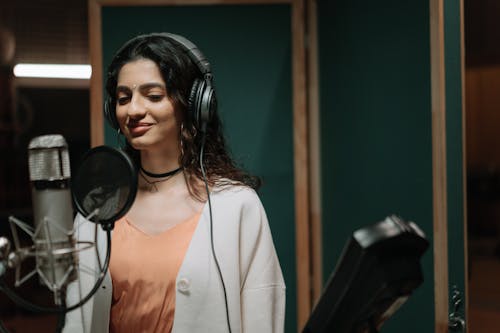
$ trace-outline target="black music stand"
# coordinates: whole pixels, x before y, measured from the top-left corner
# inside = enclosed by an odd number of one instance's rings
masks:
[[[304,328],[302,333],[377,333],[384,322],[393,315],[423,281],[420,259],[430,245],[423,233],[415,223],[405,221],[395,216],[390,216],[381,222],[355,231],[346,245],[334,271],[328,281],[321,297]]]

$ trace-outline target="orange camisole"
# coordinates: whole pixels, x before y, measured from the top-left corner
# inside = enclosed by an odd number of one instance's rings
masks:
[[[176,277],[178,273],[201,213],[194,216],[157,235],[148,235],[136,227],[124,217],[116,222],[112,239],[110,263],[109,267],[113,285],[113,292],[110,319],[110,333],[138,333],[142,332],[155,333],[170,333],[173,325],[175,305]]]

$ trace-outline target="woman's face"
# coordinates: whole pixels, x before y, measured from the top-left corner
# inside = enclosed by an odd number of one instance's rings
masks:
[[[138,59],[125,64],[119,72],[118,76],[116,94],[116,116],[121,130],[133,148],[140,150],[164,150],[177,152],[179,145],[179,133],[180,127],[179,116],[167,94],[165,83],[155,62],[149,59]]]

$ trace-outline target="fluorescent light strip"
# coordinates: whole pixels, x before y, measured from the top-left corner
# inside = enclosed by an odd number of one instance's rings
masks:
[[[48,78],[57,78],[80,79],[90,79],[92,70],[90,65],[81,65],[55,64],[16,64],[13,70],[16,77]]]

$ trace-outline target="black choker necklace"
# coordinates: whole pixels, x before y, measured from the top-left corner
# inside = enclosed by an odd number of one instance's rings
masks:
[[[168,172],[159,174],[155,173],[152,173],[147,171],[141,166],[140,168],[143,173],[148,176],[154,178],[162,178],[169,177],[179,172],[182,168],[183,167],[178,167],[178,168]]]

